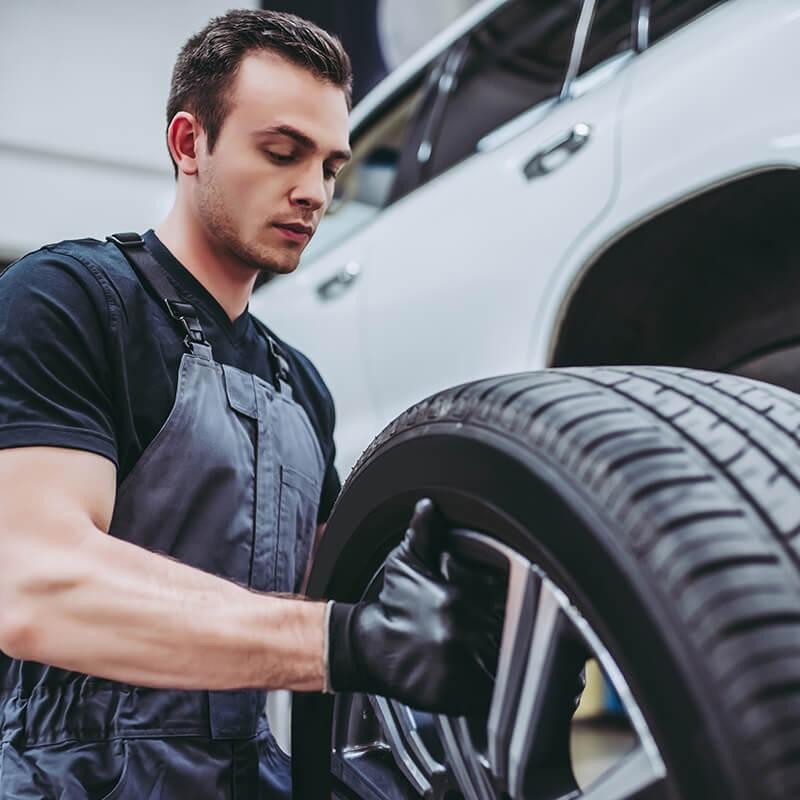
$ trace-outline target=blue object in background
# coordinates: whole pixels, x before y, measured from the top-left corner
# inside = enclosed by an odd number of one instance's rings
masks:
[[[616,691],[608,680],[604,680],[604,708],[606,713],[617,716],[617,715],[622,716],[625,712],[619,696]]]

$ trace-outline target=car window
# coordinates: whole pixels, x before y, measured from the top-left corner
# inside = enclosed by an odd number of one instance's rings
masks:
[[[512,0],[436,59],[418,83],[376,117],[376,121],[353,142],[353,160],[340,172],[333,204],[303,256],[301,267],[315,260],[370,222],[382,209],[474,152],[481,137],[528,109],[558,97],[563,86],[582,0]]]
[[[407,146],[402,152],[389,200],[397,200],[476,152],[478,142],[491,132],[522,113],[559,95],[564,84],[581,7],[581,0],[512,0],[452,47],[432,68],[410,131]]]
[[[694,19],[701,14],[713,7],[721,4],[725,0],[681,0],[677,2],[673,0],[651,0],[651,5],[649,19],[649,43],[653,44]]]
[[[591,25],[582,56],[579,73],[581,75],[590,71],[599,65],[618,55],[634,48],[634,30],[633,25],[635,0],[599,0],[596,5]]]

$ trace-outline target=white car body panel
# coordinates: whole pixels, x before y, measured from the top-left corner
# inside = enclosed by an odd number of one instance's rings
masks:
[[[564,307],[585,271],[609,245],[650,216],[722,182],[747,173],[778,166],[800,167],[800,104],[794,101],[800,64],[800,0],[729,0],[640,54],[620,61],[619,67],[598,66],[596,84],[576,98],[530,112],[527,121],[513,121],[484,139],[477,153],[384,210],[364,214],[364,222],[289,280],[277,282],[256,293],[252,309],[278,332],[311,356],[330,385],[337,407],[337,464],[344,475],[381,426],[409,405],[443,387],[487,376],[548,366]],[[369,94],[353,114],[354,131],[369,123],[435,56],[502,3],[483,2]],[[521,168],[539,150],[581,122],[593,128],[589,142],[552,174],[526,181]],[[315,289],[352,260],[361,264],[361,277],[336,299],[322,302]]]
[[[796,0],[735,0],[712,11],[639,56],[630,65],[631,90],[620,125],[621,177],[618,194],[607,216],[577,241],[566,259],[552,268],[550,284],[539,299],[528,358],[529,365],[538,368],[548,365],[557,335],[559,318],[581,275],[609,245],[652,215],[711,187],[751,172],[778,167],[800,167],[800,103],[796,103],[796,77],[800,72],[800,2]],[[775,97],[786,99],[776,104]]]
[[[616,175],[615,131],[618,107],[626,81],[621,78],[581,98],[558,105],[537,124],[494,151],[476,154],[383,212],[379,225],[391,231],[393,244],[390,250],[374,239],[365,266],[368,371],[384,423],[426,395],[452,385],[495,374],[525,369],[534,302],[548,281],[550,265],[560,262],[571,241],[602,215],[613,192]],[[539,151],[560,139],[580,122],[592,127],[589,142],[551,174],[527,180],[523,174],[524,165]]]

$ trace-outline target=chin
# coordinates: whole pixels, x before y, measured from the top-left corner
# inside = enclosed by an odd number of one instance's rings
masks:
[[[289,253],[278,251],[272,248],[267,248],[251,254],[250,261],[252,265],[262,272],[267,272],[279,275],[289,274],[295,270],[299,263],[299,255],[295,253]]]
[[[291,261],[279,261],[277,260],[268,262],[263,265],[263,269],[273,272],[276,274],[289,274],[296,270],[299,263],[299,259],[295,259]]]

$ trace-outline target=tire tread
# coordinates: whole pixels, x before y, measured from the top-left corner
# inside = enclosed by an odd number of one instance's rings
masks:
[[[689,637],[740,736],[742,749],[777,798],[800,793],[800,550],[800,398],[786,390],[737,377],[672,367],[568,368],[489,379],[447,390],[417,404],[388,426],[365,451],[348,480],[352,480],[389,439],[420,424],[454,423],[484,427],[543,451],[568,470],[617,525],[619,533],[689,630]]]

